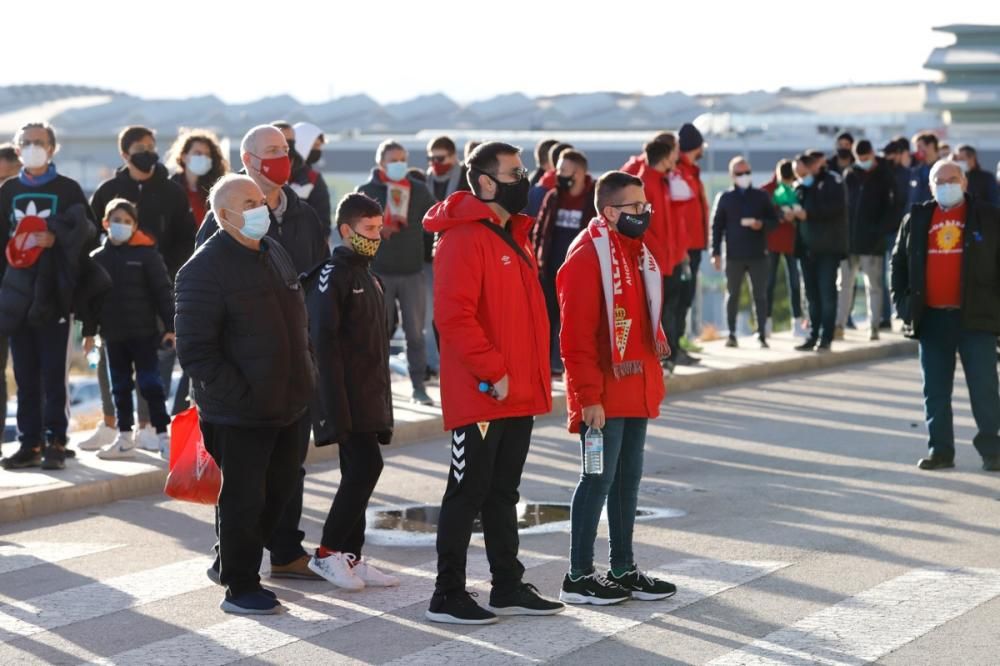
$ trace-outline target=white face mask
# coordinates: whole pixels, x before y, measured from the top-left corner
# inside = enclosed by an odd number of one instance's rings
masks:
[[[745,189],[749,188],[752,184],[752,176],[750,174],[737,176],[734,180],[735,184],[741,189]]]
[[[118,222],[111,222],[109,225],[109,236],[113,243],[120,244],[128,242],[134,233],[134,229],[132,225]]]
[[[20,155],[21,161],[25,168],[30,169],[37,169],[46,165],[49,159],[47,150],[37,145],[32,144],[22,147]]]
[[[196,154],[188,157],[186,161],[187,170],[198,176],[202,176],[208,173],[212,167],[212,161],[211,156]]]

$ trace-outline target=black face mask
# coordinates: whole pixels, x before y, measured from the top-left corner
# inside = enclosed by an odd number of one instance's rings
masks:
[[[529,178],[523,178],[515,183],[507,183],[501,182],[489,174],[485,174],[495,182],[497,186],[497,191],[494,198],[486,202],[496,203],[511,215],[519,213],[525,209],[528,203],[529,190],[531,186]]]
[[[837,150],[837,157],[843,160],[847,160],[852,157],[852,153],[851,149],[841,148]]]
[[[561,191],[569,191],[573,187],[574,181],[573,176],[566,176],[559,175],[557,178],[557,189]]]
[[[320,161],[322,157],[322,151],[315,148],[311,150],[306,159],[306,163],[310,165],[314,165]]]
[[[619,217],[617,224],[617,231],[626,237],[635,239],[641,237],[647,229],[650,223],[651,212],[647,212],[637,215],[622,213]]]
[[[145,152],[136,153],[130,156],[129,160],[133,166],[142,172],[147,173],[152,172],[159,160],[158,154],[154,151],[143,151]]]

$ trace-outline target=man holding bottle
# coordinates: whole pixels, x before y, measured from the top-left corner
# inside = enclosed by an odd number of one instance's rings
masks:
[[[560,335],[568,396],[569,431],[582,434],[586,445],[603,443],[603,465],[591,466],[587,460],[572,500],[570,569],[563,581],[560,599],[566,603],[608,605],[632,598],[646,600],[664,599],[676,593],[676,586],[640,572],[633,559],[632,538],[648,419],[659,417],[659,406],[665,394],[660,359],[670,353],[661,321],[663,282],[658,265],[641,238],[649,225],[651,208],[644,195],[643,180],[623,172],[606,172],[597,183],[595,205],[598,215],[572,245],[556,279],[562,322]],[[606,500],[608,504],[611,567],[606,578],[593,568],[593,553],[598,524]]]

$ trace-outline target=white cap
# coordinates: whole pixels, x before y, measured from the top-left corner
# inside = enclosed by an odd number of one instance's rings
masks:
[[[301,122],[293,124],[293,130],[295,134],[295,149],[299,154],[303,160],[307,159],[310,152],[315,141],[320,135],[324,134],[322,130],[314,124],[307,122]]]

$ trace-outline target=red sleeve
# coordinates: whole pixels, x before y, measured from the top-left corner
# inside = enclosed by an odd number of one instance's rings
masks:
[[[669,204],[659,184],[655,182],[651,182],[647,179],[644,189],[648,200],[653,206],[649,227],[646,232],[644,240],[662,272],[667,274],[674,269],[671,263],[671,246],[668,225],[668,212]]]
[[[479,306],[483,288],[483,271],[481,248],[474,235],[459,229],[454,229],[441,235],[438,241],[434,262],[434,319],[440,338],[441,349],[457,354],[462,364],[478,379],[495,383],[507,374],[504,358],[491,342],[478,318]]]
[[[566,371],[567,391],[574,395],[581,406],[586,407],[602,403],[604,384],[604,375],[600,366],[600,326],[608,327],[606,311],[603,307],[602,288],[600,270],[595,251],[592,245],[576,249],[557,274],[557,289],[562,325],[560,333],[561,353]]]

